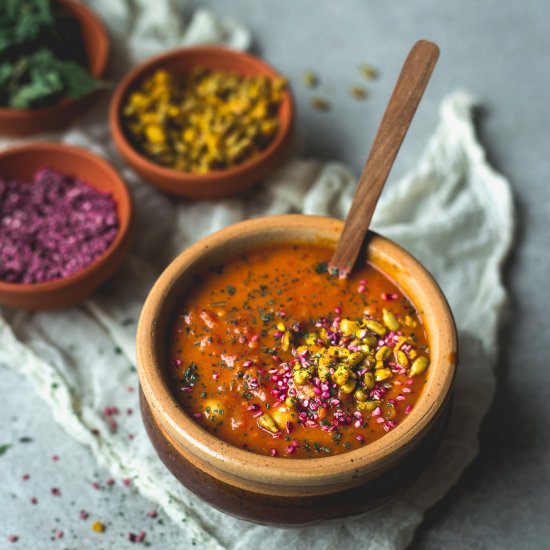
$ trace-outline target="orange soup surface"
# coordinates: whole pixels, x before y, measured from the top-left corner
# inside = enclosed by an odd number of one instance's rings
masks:
[[[353,450],[376,440],[396,427],[414,407],[424,386],[429,365],[429,349],[421,320],[410,302],[394,283],[370,264],[356,268],[346,281],[326,271],[333,250],[327,247],[284,244],[255,250],[225,262],[201,274],[177,304],[168,342],[168,373],[175,396],[187,413],[208,431],[225,441],[248,451],[277,457],[318,458]]]

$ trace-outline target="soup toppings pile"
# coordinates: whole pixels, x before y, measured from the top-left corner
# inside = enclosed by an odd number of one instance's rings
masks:
[[[107,250],[118,234],[119,222],[116,205],[111,195],[97,190],[81,179],[47,167],[36,170],[32,182],[0,177],[0,280],[11,283],[42,283],[56,280],[75,274],[89,266]]]
[[[348,280],[341,280],[328,274],[326,260],[331,256],[331,249],[318,246],[277,245],[241,256],[203,274],[194,284],[178,308],[169,344],[170,372],[176,396],[187,412],[204,427],[221,439],[252,452],[282,457],[313,458],[345,452],[374,441],[397,426],[412,409],[425,382],[430,360],[426,337],[417,312],[392,281],[369,264],[357,269]]]
[[[165,167],[189,173],[204,174],[237,166],[259,155],[273,140],[279,128],[279,108],[284,98],[286,82],[283,78],[270,78],[264,75],[242,76],[235,73],[197,67],[185,78],[162,69],[158,70],[143,82],[138,89],[130,94],[121,113],[129,137],[136,148],[154,162]]]

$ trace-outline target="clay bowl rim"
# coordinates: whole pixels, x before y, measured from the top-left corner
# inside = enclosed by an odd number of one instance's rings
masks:
[[[97,79],[103,76],[106,70],[109,59],[110,49],[110,42],[109,35],[104,24],[96,13],[86,5],[80,2],[73,0],[53,0],[57,3],[68,9],[81,26],[87,26],[92,29],[97,38],[94,44],[94,52],[93,61],[88,54],[88,70],[91,75]],[[0,107],[0,120],[3,119],[12,123],[34,118],[39,118],[47,113],[50,114],[57,110],[61,111],[71,105],[87,98],[89,96],[76,99],[65,98],[50,106],[36,109],[20,109],[5,107]]]
[[[199,269],[204,269],[210,264],[221,261],[228,243],[240,242],[254,235],[265,243],[298,242],[284,235],[293,231],[304,235],[304,242],[311,242],[321,235],[321,243],[334,242],[344,226],[342,221],[320,216],[282,215],[254,219],[232,225],[199,241],[180,254],[158,278],[144,304],[138,325],[137,340],[138,373],[142,390],[154,416],[160,419],[168,434],[201,462],[235,478],[255,481],[265,487],[303,487],[335,485],[375,476],[398,462],[419,442],[431,426],[449,395],[455,374],[457,357],[457,337],[453,318],[447,302],[437,284],[425,268],[405,250],[388,239],[371,232],[368,246],[369,254],[377,255],[376,265],[384,264],[402,272],[402,278],[390,275],[403,289],[402,280],[408,280],[417,291],[415,298],[409,295],[425,319],[432,356],[432,364],[423,394],[407,418],[393,430],[363,448],[337,455],[313,459],[300,459],[269,457],[242,450],[219,439],[205,430],[184,412],[176,401],[163,373],[164,365],[160,365],[166,343],[163,321],[168,323],[174,307],[167,303],[171,293],[179,294],[177,284],[184,274],[193,274],[193,266],[210,257]],[[238,254],[244,247],[225,254]],[[419,294],[426,300],[419,304]]]
[[[209,45],[176,48],[150,58],[139,64],[126,74],[117,86],[111,100],[109,111],[109,122],[114,141],[122,156],[128,158],[128,163],[140,171],[145,171],[176,183],[187,184],[199,184],[203,182],[210,185],[237,177],[242,173],[255,170],[284,147],[291,133],[295,114],[294,100],[289,86],[284,93],[285,97],[280,108],[288,109],[288,117],[279,117],[281,125],[275,137],[261,153],[246,162],[230,168],[210,172],[206,174],[197,174],[175,170],[160,165],[150,160],[133,146],[126,136],[120,115],[124,99],[129,95],[146,76],[176,58],[183,56],[193,57],[210,56],[214,58],[229,58],[237,61],[239,66],[245,64],[258,69],[258,74],[265,74],[272,78],[283,76],[265,60],[250,54],[223,46]]]
[[[114,167],[104,159],[79,147],[58,143],[38,142],[9,148],[0,152],[0,164],[3,159],[10,156],[24,154],[32,155],[38,152],[47,152],[69,156],[78,157],[88,163],[93,163],[100,166],[108,175],[109,180],[120,190],[122,198],[124,204],[118,207],[120,201],[116,201],[119,220],[119,227],[116,237],[103,254],[82,270],[78,272],[63,278],[41,283],[12,283],[0,280],[0,294],[9,293],[16,295],[28,295],[33,294],[40,295],[77,285],[89,277],[93,276],[115,257],[120,253],[133,228],[134,212],[131,196],[127,185]],[[69,173],[70,176],[80,178],[96,190],[100,190],[83,174]],[[119,213],[123,210],[129,213],[122,220]],[[63,172],[62,168],[57,170]]]

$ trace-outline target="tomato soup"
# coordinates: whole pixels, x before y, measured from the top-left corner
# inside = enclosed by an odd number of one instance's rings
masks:
[[[251,251],[222,263],[199,275],[176,306],[168,343],[168,375],[176,398],[189,415],[208,431],[225,441],[248,451],[277,457],[318,458],[353,450],[376,440],[396,427],[414,407],[425,383],[429,360],[427,338],[420,318],[408,299],[392,281],[370,264],[358,267],[348,279],[342,280],[328,272],[327,265],[333,250],[322,246],[282,244]]]

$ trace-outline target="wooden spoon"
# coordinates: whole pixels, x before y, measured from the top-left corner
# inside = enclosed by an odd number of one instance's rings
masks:
[[[347,277],[354,266],[365,239],[377,202],[403,140],[427,85],[439,55],[438,45],[425,40],[420,40],[414,45],[405,61],[381,122],[368,157],[362,172],[343,231],[329,265],[330,272],[339,274],[341,278]]]

